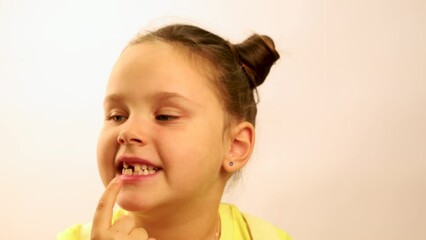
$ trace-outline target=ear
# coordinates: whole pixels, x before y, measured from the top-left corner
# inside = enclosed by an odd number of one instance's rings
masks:
[[[228,151],[222,165],[225,171],[229,173],[234,173],[241,169],[247,163],[251,156],[253,150],[255,139],[255,131],[254,127],[251,123],[247,122],[242,122],[237,125],[232,127],[230,131],[230,141]]]

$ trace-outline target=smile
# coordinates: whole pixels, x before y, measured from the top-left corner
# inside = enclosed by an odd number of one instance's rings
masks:
[[[121,173],[124,175],[130,176],[133,175],[150,175],[155,174],[158,170],[159,172],[160,168],[145,164],[134,163],[122,162],[121,169]]]

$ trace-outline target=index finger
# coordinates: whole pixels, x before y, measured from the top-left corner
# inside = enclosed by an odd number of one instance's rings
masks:
[[[115,206],[116,199],[121,187],[121,182],[118,178],[114,178],[108,185],[106,188],[99,201],[94,215],[92,228],[92,232],[97,232],[107,230],[111,225],[113,210],[114,204]]]

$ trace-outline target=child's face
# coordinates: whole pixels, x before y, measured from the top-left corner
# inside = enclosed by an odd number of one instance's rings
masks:
[[[106,119],[98,142],[98,164],[100,175],[105,185],[118,175],[125,180],[117,199],[120,206],[131,211],[146,211],[190,203],[214,194],[220,195],[226,180],[222,168],[222,164],[228,147],[223,135],[224,123],[224,112],[209,80],[199,73],[193,62],[183,52],[168,44],[159,42],[148,42],[129,47],[122,53],[113,70],[108,84],[104,106]],[[154,174],[122,176],[122,165],[119,161],[122,156],[142,159],[159,168]]]

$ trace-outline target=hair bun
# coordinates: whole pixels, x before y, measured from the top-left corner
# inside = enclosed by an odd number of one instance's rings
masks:
[[[275,45],[273,41],[269,36],[263,35],[254,34],[241,43],[233,46],[240,61],[243,69],[248,76],[250,83],[251,88],[253,89],[262,84],[269,72],[271,67],[280,57],[278,53],[275,48]]]

